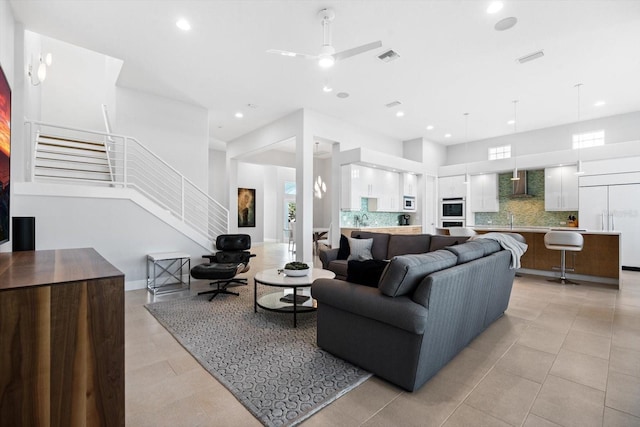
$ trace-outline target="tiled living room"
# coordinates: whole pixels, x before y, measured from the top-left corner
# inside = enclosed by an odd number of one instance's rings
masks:
[[[632,426],[640,424],[640,273],[623,272],[619,291],[597,284],[564,285],[548,282],[544,277],[526,276],[516,277],[508,309],[503,316],[478,337],[420,390],[409,393],[380,379],[373,377],[310,417],[302,425],[386,426],[390,425],[417,426]],[[126,419],[128,425],[146,426],[195,425],[260,425],[259,421],[219,382],[206,372],[198,363],[144,307],[152,298],[146,290],[126,292]],[[292,258],[286,244],[266,244],[252,249],[255,254],[248,277],[265,268],[278,268]],[[242,294],[251,294],[253,285],[250,279],[248,286],[234,288]],[[192,282],[192,293],[207,288],[206,283]],[[238,298],[221,294],[211,304],[226,304],[225,298]],[[157,299],[176,298],[166,295]],[[253,312],[249,303],[245,310]]]

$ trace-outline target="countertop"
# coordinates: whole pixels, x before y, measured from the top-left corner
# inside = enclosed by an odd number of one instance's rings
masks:
[[[622,234],[618,231],[610,231],[588,230],[577,227],[555,227],[533,226],[516,226],[512,227],[506,226],[469,226],[477,231],[479,231],[520,232],[530,232],[545,233],[552,230],[567,231],[574,231],[583,234],[619,235]]]
[[[419,224],[409,224],[411,225],[402,226],[398,225],[380,226],[358,226],[342,225],[341,228],[345,228],[363,230],[369,230],[382,229],[395,228],[416,227],[421,227],[421,225]]]

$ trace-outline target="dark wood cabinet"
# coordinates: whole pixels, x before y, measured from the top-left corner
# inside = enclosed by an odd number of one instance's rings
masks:
[[[124,275],[92,249],[67,249],[68,250],[32,251],[0,254],[0,415],[0,426],[125,426],[124,391]]]

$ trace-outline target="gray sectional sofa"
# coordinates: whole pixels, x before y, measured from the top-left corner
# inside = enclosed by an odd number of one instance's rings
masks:
[[[399,255],[424,253],[465,242],[469,237],[422,234],[407,235],[358,231],[353,231],[350,237],[360,239],[373,239],[371,251],[374,260],[389,260],[395,256]],[[323,268],[334,272],[337,279],[346,279],[348,263],[346,259],[338,259],[338,248],[319,251],[319,257],[322,264]]]
[[[419,388],[481,332],[502,315],[508,306],[515,270],[510,268],[512,252],[503,249],[496,240],[478,239],[429,252],[394,256],[384,271],[377,287],[360,285],[337,279],[319,279],[312,284],[312,295],[317,301],[317,342],[319,347],[407,390],[413,391]],[[515,236],[520,241],[524,241],[520,235]]]

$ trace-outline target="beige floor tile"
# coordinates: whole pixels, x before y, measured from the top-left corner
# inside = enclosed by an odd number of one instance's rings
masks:
[[[578,313],[578,317],[585,317],[587,318],[605,321],[612,321],[614,316],[614,312],[615,310],[613,306],[602,306],[602,304],[596,304],[594,301],[593,303],[582,304]],[[615,302],[615,295],[613,295],[613,299]]]
[[[531,410],[533,414],[566,427],[577,427],[602,426],[604,403],[604,392],[554,376],[549,375],[538,395]]]
[[[609,359],[611,339],[590,333],[572,330],[568,334],[563,344],[562,348],[573,351],[605,359]]]
[[[527,418],[522,427],[562,427],[560,425],[530,413]]]
[[[610,372],[612,371],[636,377],[640,377],[640,352],[625,348],[613,346],[611,349],[610,364],[609,366]]]
[[[610,338],[612,335],[612,320],[602,320],[597,317],[589,317],[588,314],[579,314],[574,321],[571,330],[586,332]]]
[[[516,344],[498,361],[495,367],[499,371],[511,373],[538,383],[542,384],[555,360],[555,356],[549,353],[533,349],[523,345]]]
[[[369,419],[379,410],[392,402],[404,393],[401,389],[379,378],[373,377],[356,388],[335,401],[318,413],[314,415],[302,425],[306,426],[325,425],[329,422],[339,425],[359,425]]]
[[[617,329],[628,329],[636,331],[640,331],[640,319],[638,316],[617,312],[614,316],[612,328]]]
[[[607,360],[568,350],[562,349],[559,353],[550,371],[550,374],[594,388],[604,391],[606,390],[608,369],[608,362]]]
[[[571,327],[576,316],[576,313],[566,313],[554,311],[547,311],[545,310],[536,320],[532,322],[532,326],[548,329],[566,334]]]
[[[616,327],[614,326],[613,330],[612,341],[612,345],[620,347],[627,348],[637,351],[640,351],[640,331],[633,329],[625,327]]]
[[[530,325],[522,334],[518,342],[518,344],[539,350],[554,354],[557,354],[560,350],[565,339],[566,335],[565,333],[542,328],[532,325]]]
[[[603,427],[636,427],[640,426],[640,418],[629,414],[624,413],[608,407],[605,407]]]
[[[635,416],[640,417],[640,378],[622,374],[615,372],[611,372],[608,379],[606,401],[606,406]]]
[[[476,427],[506,427],[511,425],[504,422],[486,413],[465,404],[462,404],[443,425],[443,427],[467,427],[471,426]]]
[[[477,384],[486,374],[496,362],[498,358],[486,353],[468,347],[463,350],[452,360],[442,368],[439,374],[445,377],[461,383],[473,386]]]
[[[512,425],[521,425],[524,421],[532,405],[541,386],[540,384],[526,379],[519,376],[493,369],[476,387],[465,401],[466,404],[502,420]]]

